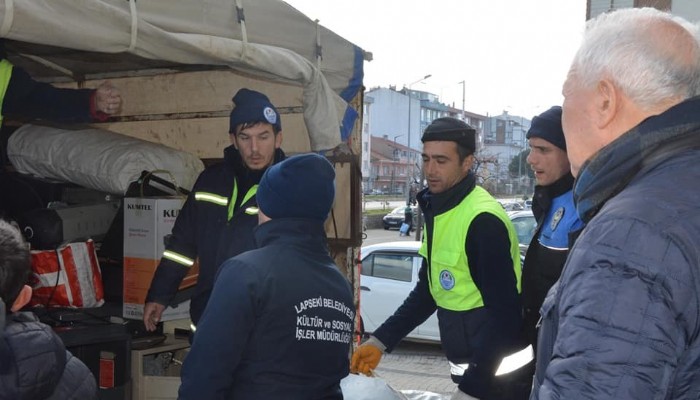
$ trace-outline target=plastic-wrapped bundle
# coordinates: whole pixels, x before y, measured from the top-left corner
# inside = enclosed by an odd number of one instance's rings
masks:
[[[11,162],[17,172],[74,183],[84,187],[115,194],[123,195],[131,182],[137,179],[142,171],[166,170],[170,173],[180,187],[191,189],[204,166],[201,160],[193,154],[178,150],[159,144],[100,129],[69,130],[28,124],[16,130],[9,138],[7,152]]]

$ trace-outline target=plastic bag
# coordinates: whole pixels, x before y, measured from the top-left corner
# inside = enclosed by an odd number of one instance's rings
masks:
[[[361,375],[350,374],[342,379],[340,384],[343,394],[344,400],[406,400],[405,396],[391,388],[383,379],[375,377],[368,377]]]
[[[414,390],[400,390],[407,400],[450,400],[451,395],[443,395],[431,392]]]
[[[32,298],[30,302],[30,306],[51,306],[84,308],[99,307],[104,303],[104,294],[100,269],[95,250],[94,243],[91,239],[85,242],[71,243],[54,250],[31,250],[32,270],[30,281],[33,291]]]

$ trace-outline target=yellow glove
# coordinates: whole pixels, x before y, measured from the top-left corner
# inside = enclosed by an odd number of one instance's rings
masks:
[[[357,348],[352,356],[350,369],[352,373],[361,373],[365,375],[370,376],[372,372],[378,365],[381,359],[383,352],[386,347],[377,339],[372,336],[368,340]]]

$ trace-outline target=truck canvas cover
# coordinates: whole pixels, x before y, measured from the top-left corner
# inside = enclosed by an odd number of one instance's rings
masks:
[[[0,37],[9,39],[6,44],[12,55],[10,61],[28,70],[34,77],[54,79],[62,76],[74,81],[95,78],[96,73],[105,74],[103,62],[96,66],[90,63],[90,53],[100,53],[100,61],[112,54],[110,66],[113,72],[174,67],[183,65],[228,67],[245,74],[275,82],[294,84],[302,87],[303,118],[308,131],[311,149],[317,151],[331,149],[347,139],[358,115],[348,104],[362,89],[363,61],[370,58],[370,54],[316,23],[286,3],[274,0],[1,0],[0,5]]]

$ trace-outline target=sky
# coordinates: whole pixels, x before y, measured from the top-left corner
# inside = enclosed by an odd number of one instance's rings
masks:
[[[580,43],[585,24],[586,0],[435,0],[429,1],[407,0],[284,0],[296,9],[373,55],[373,60],[364,62],[364,84],[366,88],[395,86],[399,89],[412,83],[411,89],[434,93],[445,103],[461,109],[464,89],[464,108],[468,111],[484,115],[498,115],[505,111],[528,119],[563,101],[561,89],[573,57]],[[414,83],[427,75],[432,76],[422,82]]]

